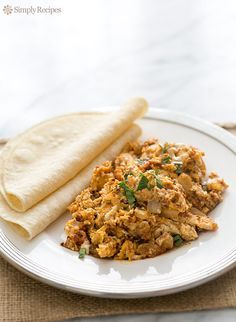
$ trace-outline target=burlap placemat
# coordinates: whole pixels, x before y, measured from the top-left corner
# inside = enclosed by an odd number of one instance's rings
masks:
[[[173,312],[199,310],[231,307],[236,307],[236,268],[215,280],[199,287],[173,295],[140,299],[122,300],[97,298],[69,293],[48,286],[33,280],[15,269],[0,257],[0,321],[30,321],[34,322],[41,321],[53,321],[78,317],[88,317],[109,315],[135,313],[160,312]],[[228,124],[223,126],[236,134],[235,125]]]

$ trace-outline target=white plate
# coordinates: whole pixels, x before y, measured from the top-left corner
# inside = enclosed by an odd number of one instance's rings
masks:
[[[63,216],[37,237],[29,242],[16,235],[4,222],[0,223],[0,249],[3,256],[16,267],[27,274],[43,282],[62,289],[74,292],[104,297],[121,298],[143,297],[169,294],[181,291],[199,285],[216,277],[233,267],[236,261],[236,173],[235,169],[236,159],[236,138],[225,131],[207,122],[167,110],[150,109],[148,116],[139,122],[143,129],[143,138],[158,137],[163,141],[181,142],[196,146],[206,152],[206,162],[208,171],[215,170],[223,177],[230,186],[224,197],[224,201],[211,213],[220,227],[217,232],[206,232],[201,234],[198,240],[155,258],[131,262],[96,259],[87,255],[84,260],[78,259],[78,254],[59,246],[65,238],[63,228],[67,218]]]

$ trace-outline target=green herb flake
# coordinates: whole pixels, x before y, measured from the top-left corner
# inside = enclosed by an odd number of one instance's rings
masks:
[[[156,184],[158,188],[162,189],[163,188],[163,184],[160,178],[156,175],[155,177],[156,181]]]
[[[162,165],[163,164],[169,164],[171,161],[171,157],[169,156],[165,157],[161,160]]]
[[[176,174],[180,175],[183,171],[183,162],[181,161],[174,161],[173,163],[176,167],[176,171],[175,169]]]
[[[166,142],[162,148],[162,152],[163,154],[167,152],[169,148],[169,146]]]
[[[174,236],[173,237],[174,244],[177,248],[178,247],[183,243],[183,240],[179,234],[178,234]]]
[[[179,166],[176,166],[176,172],[175,170],[176,174],[181,175],[179,174],[183,173],[183,170],[181,165],[177,165]]]
[[[119,183],[119,186],[124,189],[124,195],[125,195],[127,199],[129,204],[132,206],[134,206],[135,202],[136,202],[136,200],[133,189],[132,189],[126,185],[127,184],[123,181]]]
[[[85,257],[86,253],[86,248],[80,248],[79,253],[79,258],[82,259]]]
[[[159,176],[158,175],[160,172],[160,170],[158,169],[154,170],[152,170],[152,174],[154,175],[156,182],[156,186],[161,189],[164,187],[162,182]]]
[[[147,177],[143,174],[141,174],[141,178],[138,185],[137,191],[142,190],[146,188],[148,189],[149,185],[148,186],[149,181]]]
[[[128,178],[128,176],[133,176],[133,173],[131,172],[124,174],[124,178],[126,182]]]

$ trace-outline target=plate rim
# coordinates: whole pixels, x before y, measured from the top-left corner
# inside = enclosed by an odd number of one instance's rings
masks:
[[[203,269],[195,274],[190,275],[180,286],[177,281],[175,286],[171,285],[167,287],[154,290],[122,290],[112,290],[108,289],[100,290],[95,286],[95,288],[75,285],[69,283],[69,279],[63,280],[63,278],[59,279],[56,273],[52,272],[43,274],[37,271],[40,266],[29,259],[28,260],[28,266],[25,260],[20,261],[16,255],[17,251],[14,252],[14,247],[16,247],[7,237],[2,230],[0,232],[0,254],[11,264],[16,268],[30,277],[54,287],[70,292],[93,296],[109,298],[137,298],[155,296],[161,296],[179,292],[201,285],[218,277],[236,266],[236,245],[219,261],[213,265]],[[170,110],[154,108],[151,107],[144,119],[152,119],[180,125],[196,130],[209,136],[223,145],[236,155],[236,140],[235,136],[220,127],[200,118],[183,113]],[[92,111],[110,111],[113,107],[106,107],[90,110]],[[24,256],[24,255],[20,250],[19,252]],[[13,245],[13,251],[11,249]]]

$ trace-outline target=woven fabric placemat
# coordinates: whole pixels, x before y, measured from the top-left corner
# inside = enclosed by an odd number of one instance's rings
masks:
[[[105,299],[79,295],[59,290],[36,281],[30,278],[17,270],[7,263],[4,259],[0,257],[0,321],[12,321],[16,322],[29,321],[35,322],[42,321],[54,321],[78,317],[90,317],[120,314],[139,313],[170,312],[174,312],[198,310],[222,308],[236,307],[236,268],[211,282],[187,291],[172,295],[140,299],[121,300],[117,299]],[[235,125],[229,124],[224,127],[236,134]]]

